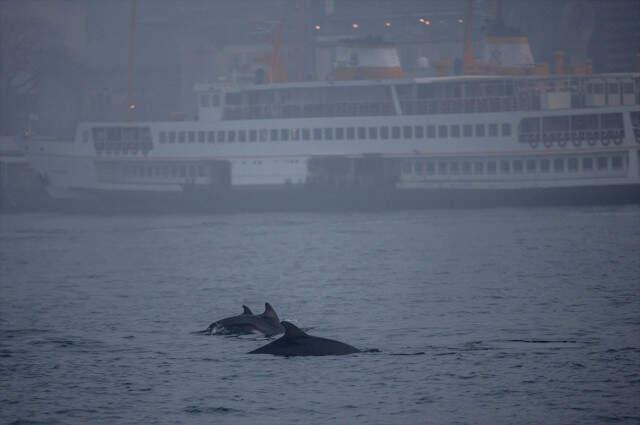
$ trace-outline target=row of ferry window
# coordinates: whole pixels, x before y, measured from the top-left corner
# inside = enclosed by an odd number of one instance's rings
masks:
[[[119,174],[129,177],[148,178],[166,178],[170,177],[175,178],[185,178],[208,177],[210,173],[209,169],[203,165],[190,164],[154,165],[132,165],[121,166]],[[263,164],[263,160],[241,160],[237,164],[248,165],[246,164],[259,165]],[[282,161],[290,164],[295,163],[299,163],[299,160],[289,160]],[[105,172],[115,173],[119,173],[114,167]]]
[[[151,166],[145,165],[129,165],[118,168],[106,169],[103,172],[131,177],[145,178],[160,177],[166,178],[169,177],[180,177],[184,178],[188,177],[192,178],[199,177],[207,177],[209,174],[209,170],[203,165],[193,165],[178,164],[174,165]]]
[[[406,175],[426,175],[430,176],[439,175],[483,175],[537,173],[571,173],[601,171],[620,171],[625,169],[626,165],[624,156],[620,154],[609,156],[599,155],[599,156],[543,158],[486,160],[461,160],[429,159],[407,160],[403,162],[402,173]]]
[[[330,127],[324,128],[266,129],[202,131],[160,131],[159,136],[159,143],[203,143],[207,142],[230,143],[238,142],[314,140],[397,139],[450,138],[473,137],[511,137],[512,128],[510,123],[492,124],[484,124],[408,126],[357,127],[335,128]]]

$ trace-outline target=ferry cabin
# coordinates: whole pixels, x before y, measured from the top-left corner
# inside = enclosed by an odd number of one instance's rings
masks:
[[[640,184],[639,159],[640,137],[639,74],[596,75],[539,77],[456,77],[403,80],[314,82],[228,87],[205,84],[197,86],[198,116],[195,121],[81,123],[74,143],[31,143],[30,149],[35,165],[57,190],[158,191],[182,191],[186,188],[259,188],[320,184],[369,184],[381,181],[398,189],[421,188],[502,189]],[[367,171],[362,162],[374,157],[383,159],[379,168]]]

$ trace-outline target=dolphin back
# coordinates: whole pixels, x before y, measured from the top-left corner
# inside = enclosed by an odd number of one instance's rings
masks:
[[[361,351],[350,345],[331,339],[311,336],[305,333],[294,325],[288,322],[282,322],[286,334],[277,340],[248,353],[251,354],[269,354],[283,356],[314,356],[337,355],[343,355],[356,353]]]

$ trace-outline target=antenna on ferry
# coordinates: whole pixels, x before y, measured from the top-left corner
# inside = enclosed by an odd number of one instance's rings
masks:
[[[134,48],[136,24],[137,4],[137,0],[131,0],[131,19],[130,23],[129,46],[128,69],[128,83],[127,104],[127,108],[130,113],[134,112],[136,107],[133,97],[133,83],[134,61]]]
[[[464,41],[463,64],[464,73],[466,74],[469,73],[475,62],[473,50],[472,39],[472,34],[473,0],[467,0],[464,21]]]

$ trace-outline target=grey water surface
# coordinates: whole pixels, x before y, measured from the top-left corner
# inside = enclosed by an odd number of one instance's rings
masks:
[[[363,424],[573,424],[640,423],[640,206],[605,208],[493,209],[327,214],[265,214],[154,216],[96,216],[44,214],[0,215],[0,422],[10,424],[315,424],[338,423]],[[194,335],[216,319],[240,313],[244,303],[260,314],[268,300],[282,317],[317,335],[343,341],[362,349],[377,348],[382,352],[329,357],[285,358],[245,353],[270,341],[260,336],[232,337]]]

